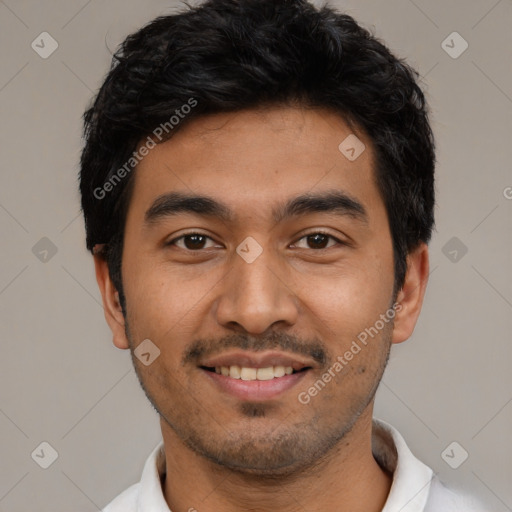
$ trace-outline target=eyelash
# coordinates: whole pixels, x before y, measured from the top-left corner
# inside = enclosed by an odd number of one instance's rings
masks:
[[[320,234],[325,236],[335,241],[339,245],[345,246],[349,244],[342,241],[325,231],[319,230],[314,231],[310,232],[303,235],[296,241],[299,241],[312,235]],[[199,235],[209,239],[214,240],[210,237],[202,233],[195,231],[190,231],[192,232],[185,233],[176,238],[173,239],[164,245],[169,246],[175,245],[177,241],[182,239],[188,236],[195,235]],[[200,252],[205,249],[192,250],[185,248],[179,248],[186,251],[191,252]],[[331,247],[328,247],[320,249],[310,249],[316,252],[324,251],[333,247],[332,245]]]

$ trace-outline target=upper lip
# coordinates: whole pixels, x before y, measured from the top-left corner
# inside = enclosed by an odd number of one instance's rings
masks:
[[[260,368],[264,368],[272,366],[278,366],[291,367],[295,370],[298,371],[306,367],[314,368],[315,364],[304,358],[280,352],[273,351],[261,353],[242,351],[233,351],[206,358],[200,362],[200,366],[214,368],[212,367],[230,366],[237,365],[241,367]]]

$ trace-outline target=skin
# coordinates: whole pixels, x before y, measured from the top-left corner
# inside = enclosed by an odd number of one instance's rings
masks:
[[[383,508],[392,480],[377,464],[371,452],[371,424],[374,394],[385,367],[391,344],[403,342],[411,336],[421,308],[428,277],[428,251],[425,243],[409,254],[406,281],[395,299],[402,306],[393,319],[306,405],[299,402],[297,393],[308,390],[350,347],[353,340],[392,306],[394,275],[392,244],[385,207],[374,179],[374,152],[367,136],[350,128],[337,114],[326,110],[285,107],[206,116],[192,121],[170,139],[151,150],[136,169],[134,189],[126,220],[122,275],[128,315],[124,317],[104,259],[95,255],[96,274],[115,347],[133,350],[143,339],[150,339],[162,352],[148,367],[134,357],[134,367],[148,397],[160,414],[168,474],[163,485],[165,499],[173,512],[185,512],[194,507],[200,512],[336,510],[343,512],[377,512]],[[273,348],[297,355],[299,346],[312,356],[314,347],[324,357],[296,386],[273,399],[250,403],[220,391],[198,366],[198,360],[184,358],[193,345],[218,353],[243,345],[249,349]],[[341,190],[364,205],[368,218],[366,223],[348,215],[317,212],[290,218],[276,224],[269,214],[274,206],[300,194],[333,190]],[[147,227],[143,215],[158,196],[171,190],[206,195],[226,203],[236,216],[232,223],[188,213],[165,217]],[[355,161],[347,160],[337,146],[353,132],[367,147]],[[251,265],[235,252],[238,245],[249,235],[264,249]],[[164,245],[191,230],[209,237],[195,242],[188,239]],[[320,230],[335,238],[306,238]]]

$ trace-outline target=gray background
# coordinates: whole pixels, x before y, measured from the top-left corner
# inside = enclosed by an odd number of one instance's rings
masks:
[[[127,351],[119,351],[112,345],[94,275],[92,257],[86,252],[77,185],[82,112],[109,69],[110,53],[125,36],[157,15],[175,12],[177,1],[75,0],[0,0],[0,111],[1,115],[0,232],[1,239],[0,296],[1,353],[0,362],[0,512],[38,511],[96,511],[139,478],[146,457],[160,439],[158,417],[139,388]],[[376,415],[398,427],[416,455],[433,468],[448,484],[464,486],[483,498],[493,512],[512,510],[512,444],[510,440],[512,413],[511,341],[512,313],[512,57],[512,4],[511,0],[435,1],[408,0],[332,2],[368,27],[420,71],[433,112],[433,126],[438,142],[437,193],[437,231],[431,244],[431,276],[422,316],[411,340],[393,348],[391,361],[377,396]],[[45,60],[30,45],[45,30],[58,42],[58,49]],[[456,59],[447,53],[441,43],[455,30],[468,42],[469,48]],[[46,440],[59,454],[48,470],[37,465],[46,457],[30,456]],[[470,457],[455,470],[440,455],[455,440],[460,446],[449,452],[451,465],[460,462],[463,448]],[[452,51],[460,50],[460,40],[447,39]]]

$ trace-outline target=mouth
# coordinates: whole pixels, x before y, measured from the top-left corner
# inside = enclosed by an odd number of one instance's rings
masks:
[[[239,350],[226,352],[200,361],[199,369],[213,386],[215,390],[224,394],[228,394],[242,400],[261,401],[276,398],[294,386],[318,367],[313,360],[294,354],[276,351],[254,352]]]
[[[287,391],[296,386],[312,371],[312,367],[306,366],[299,369],[283,365],[260,367],[242,367],[238,365],[216,367],[200,366],[201,373],[206,377],[215,390],[223,395],[228,395],[242,401],[263,402],[273,399],[285,398]]]

